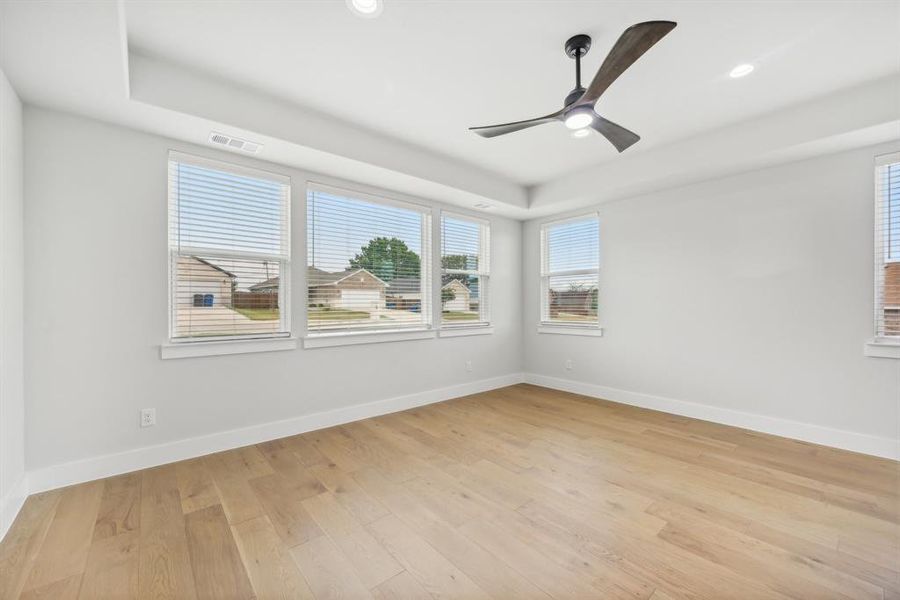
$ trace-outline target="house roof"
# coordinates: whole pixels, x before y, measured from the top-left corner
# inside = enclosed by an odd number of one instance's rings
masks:
[[[278,276],[276,276],[261,282],[253,285],[249,287],[249,291],[255,291],[278,287],[280,279]]]
[[[235,278],[236,276],[228,271],[206,260],[196,256],[191,256],[191,258],[199,262],[219,271],[231,278]]]
[[[463,282],[458,279],[452,279],[442,286],[442,290],[448,288],[454,285],[454,284],[461,287],[467,291],[471,290]]]
[[[329,272],[313,267],[308,267],[308,281],[316,283],[310,283],[310,287],[317,287],[329,285],[335,285],[348,278],[360,272],[364,272],[368,274],[383,285],[387,286],[387,283],[366,269],[363,268],[349,269],[339,272]]]
[[[399,278],[391,281],[389,285],[389,291],[396,293],[415,293],[421,291],[421,282],[420,278],[412,277],[406,278]],[[456,283],[467,290],[470,290],[466,285],[457,279],[452,279],[441,287],[445,289]]]

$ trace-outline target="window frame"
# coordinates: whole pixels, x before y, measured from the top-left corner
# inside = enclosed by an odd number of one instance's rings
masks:
[[[452,337],[454,332],[464,336],[463,330],[487,329],[489,334],[492,330],[491,297],[490,289],[491,281],[491,223],[489,219],[469,215],[451,210],[441,209],[438,228],[439,246],[437,261],[440,274],[437,287],[437,296],[434,301],[439,327],[444,337]],[[479,278],[479,321],[458,323],[449,322],[445,323],[443,317],[443,304],[441,297],[443,286],[443,278],[445,274],[449,275],[460,274]],[[478,262],[479,268],[475,270],[461,269],[444,269],[443,265],[444,249],[444,220],[448,218],[473,223],[479,225],[479,251]]]
[[[599,301],[598,300],[597,322],[574,322],[556,321],[549,319],[549,293],[551,277],[578,275],[596,275],[598,290],[600,283],[600,217],[598,211],[586,212],[575,216],[543,222],[540,226],[540,295],[538,323],[538,333],[565,334],[589,336],[602,336],[602,329],[600,321]],[[598,259],[596,268],[580,269],[568,269],[556,271],[549,271],[549,241],[547,233],[549,229],[570,223],[590,220],[596,221],[597,228]]]
[[[900,263],[900,256],[891,257],[890,225],[885,224],[884,220],[890,200],[882,191],[881,170],[892,165],[900,165],[900,151],[875,156],[873,176],[874,189],[873,222],[874,257],[873,338],[866,344],[865,355],[886,358],[900,358],[900,335],[885,335],[883,328],[886,310],[900,309],[898,305],[886,304],[884,300],[885,270],[886,265]]]
[[[303,348],[313,348],[433,338],[436,333],[433,311],[433,258],[434,254],[433,207],[425,202],[399,198],[397,194],[384,190],[355,185],[347,182],[330,183],[320,180],[310,179],[305,182],[304,230],[303,303]],[[421,215],[420,289],[422,295],[420,313],[423,317],[423,323],[409,326],[398,326],[347,328],[322,331],[311,330],[309,326],[309,291],[308,270],[310,259],[309,233],[311,224],[308,217],[311,194],[317,190],[363,202],[414,211]]]
[[[167,343],[161,347],[161,358],[173,358],[264,351],[297,347],[292,334],[290,282],[292,259],[291,229],[292,181],[290,176],[262,169],[186,153],[170,149],[167,155],[167,228],[168,334]],[[179,163],[221,171],[237,175],[276,182],[284,186],[284,196],[282,220],[282,230],[286,252],[283,256],[258,253],[218,250],[200,247],[181,246],[172,243],[177,237],[179,224],[177,214],[178,196],[172,188],[172,167]],[[177,319],[177,265],[179,257],[197,255],[246,260],[268,260],[279,263],[279,331],[271,333],[256,333],[193,337],[176,337]],[[185,350],[187,346],[205,349]]]

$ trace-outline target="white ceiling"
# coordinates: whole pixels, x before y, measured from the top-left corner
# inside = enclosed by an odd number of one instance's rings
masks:
[[[0,0],[0,65],[24,101],[202,145],[213,129],[266,144],[260,159],[407,194],[471,208],[487,200],[495,213],[520,218],[543,216],[725,174],[852,147],[900,139],[900,1],[719,2],[408,1],[388,0],[379,19],[362,19],[350,13],[344,1],[251,2],[91,0],[33,1]],[[573,62],[562,53],[563,42],[575,32],[592,34],[595,42],[586,60],[584,80],[589,80],[622,29],[647,19],[672,19],[680,25],[615,82],[597,106],[603,115],[642,135],[642,140],[620,156],[599,136],[575,140],[560,123],[485,140],[467,131],[467,127],[528,118],[556,110],[573,84]],[[751,76],[735,81],[726,75],[735,64],[752,61],[758,67]]]
[[[589,33],[594,44],[584,63],[585,80],[589,80],[622,30],[636,22],[654,19],[676,20],[680,25],[625,73],[598,103],[600,113],[642,135],[642,141],[628,152],[636,153],[898,71],[900,6],[897,1],[753,2],[635,2],[541,1],[417,2],[386,0],[382,15],[374,20],[353,16],[342,0],[311,2],[171,2],[125,0],[129,44],[143,53],[195,68],[364,127],[480,166],[524,185],[542,183],[579,169],[618,158],[614,149],[598,136],[573,140],[561,123],[485,140],[467,131],[467,127],[536,117],[557,110],[574,82],[574,63],[562,51],[564,41],[573,34]],[[753,62],[758,69],[748,78],[733,80],[726,75],[734,65]]]

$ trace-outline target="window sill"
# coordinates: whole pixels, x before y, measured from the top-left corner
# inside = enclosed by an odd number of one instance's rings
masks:
[[[900,359],[900,340],[896,341],[885,341],[871,340],[865,344],[864,351],[864,355],[870,357],[887,358]]]
[[[435,330],[391,330],[372,332],[365,331],[315,334],[309,334],[303,340],[303,348],[315,348],[377,343],[412,340],[430,339],[435,337]]]
[[[597,337],[601,337],[603,332],[602,328],[595,326],[574,326],[554,325],[542,324],[537,327],[538,334],[556,334],[582,336]]]
[[[479,324],[481,325],[459,326],[453,326],[440,329],[438,333],[439,337],[455,337],[481,335],[489,335],[494,333],[494,329],[492,325]]]
[[[263,338],[239,340],[231,340],[200,342],[185,342],[165,343],[160,346],[160,358],[164,360],[173,359],[251,353],[290,350],[297,349],[298,339],[294,337],[281,337],[279,338]]]

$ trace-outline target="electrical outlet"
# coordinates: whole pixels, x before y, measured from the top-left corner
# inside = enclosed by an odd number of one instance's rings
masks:
[[[473,366],[472,361],[466,361],[465,364],[465,370],[468,372],[472,372],[473,370]]]
[[[565,368],[568,372],[569,371],[573,369],[573,363],[572,359],[566,359],[565,364]]]
[[[156,425],[156,419],[155,408],[147,408],[141,410],[140,414],[141,418],[141,427],[148,427]]]

